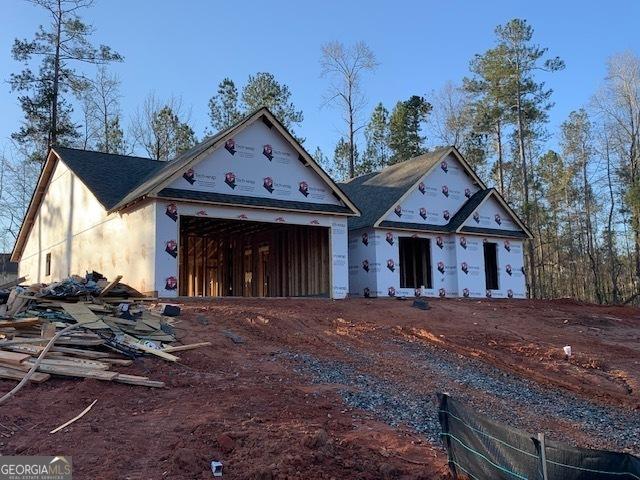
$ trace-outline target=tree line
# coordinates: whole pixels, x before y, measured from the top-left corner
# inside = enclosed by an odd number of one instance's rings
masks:
[[[631,52],[615,54],[608,61],[606,76],[590,101],[570,114],[556,132],[549,129],[549,113],[554,106],[553,91],[539,77],[562,70],[566,64],[535,41],[533,27],[524,19],[514,19],[496,27],[494,46],[470,59],[468,76],[449,82],[438,91],[417,92],[388,106],[378,101],[369,111],[365,88],[367,78],[381,67],[373,51],[363,41],[350,46],[333,41],[320,46],[319,68],[327,87],[319,106],[334,109],[344,127],[329,155],[317,147],[312,155],[337,181],[372,172],[444,145],[455,145],[488,184],[496,187],[535,234],[535,240],[527,242],[525,260],[529,294],[536,298],[568,297],[601,303],[637,303],[640,274],[640,58]],[[124,56],[105,45],[95,46],[90,39],[94,29],[80,18],[82,10],[91,6],[91,0],[31,0],[49,14],[49,24],[40,27],[31,40],[15,40],[11,55],[25,67],[8,78],[24,114],[21,126],[11,135],[19,155],[1,157],[0,192],[4,245],[10,249],[26,209],[48,147],[56,144],[120,154],[139,153],[158,160],[169,160],[206,137],[239,121],[243,116],[266,105],[308,149],[307,142],[295,133],[305,119],[302,110],[293,105],[291,89],[269,72],[256,72],[242,84],[224,77],[208,102],[210,124],[199,138],[191,125],[189,111],[178,96],[162,100],[152,93],[138,106],[125,127],[121,111],[120,79],[109,70],[109,64],[124,61]],[[547,149],[551,139],[559,148]]]

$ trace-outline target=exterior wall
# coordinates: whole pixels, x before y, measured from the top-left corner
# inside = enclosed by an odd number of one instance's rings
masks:
[[[384,220],[423,224],[446,225],[450,219],[479,188],[474,185],[472,177],[468,176],[463,166],[453,155],[449,155],[440,165],[426,175],[412,193],[403,201]]]
[[[28,281],[47,283],[65,278],[72,274],[84,275],[86,271],[96,270],[110,279],[123,274],[123,281],[142,292],[153,292],[155,247],[154,243],[155,225],[154,206],[150,202],[130,212],[107,215],[104,208],[87,188],[62,162],[58,162],[26,243],[19,266],[19,274],[28,276]],[[51,275],[46,275],[46,254],[51,253]]]
[[[414,296],[418,294],[422,296],[457,296],[457,286],[455,266],[455,250],[453,246],[453,239],[447,236],[427,233],[417,233],[376,229],[375,234],[376,240],[376,257],[380,266],[377,275],[377,296]],[[399,239],[404,237],[421,238],[430,239],[432,288],[428,288],[416,290],[412,288],[400,288],[400,268]]]
[[[513,220],[511,216],[500,204],[494,197],[491,196],[483,202],[464,223],[462,226],[488,228],[501,230],[520,231],[522,230]]]
[[[380,268],[380,264],[376,261],[376,245],[379,240],[376,236],[372,228],[349,231],[348,259],[349,263],[349,291],[350,295],[359,297],[366,296],[377,296],[377,274]]]
[[[179,216],[195,216],[275,223],[287,223],[301,225],[329,226],[329,242],[332,254],[331,269],[331,291],[333,298],[345,298],[348,290],[348,275],[347,256],[348,252],[347,231],[347,218],[342,216],[323,215],[299,212],[287,212],[275,210],[264,210],[239,207],[214,206],[183,202],[176,203],[157,201],[155,209],[156,225],[157,225],[155,251],[155,287],[160,297],[174,297],[178,295],[179,258],[171,254],[170,251],[179,252]]]
[[[405,232],[379,229],[373,230],[362,229],[350,232],[349,253],[350,293],[354,296],[363,296],[365,288],[369,288],[371,297],[401,296],[410,297],[417,295],[432,297],[462,297],[485,298],[487,294],[485,279],[484,254],[483,245],[485,241],[497,243],[499,282],[499,289],[490,291],[493,298],[526,298],[525,278],[522,270],[523,262],[523,241],[502,238]],[[432,288],[416,291],[412,288],[400,288],[400,274],[399,239],[403,237],[425,238],[430,240],[432,275]],[[367,259],[369,272],[364,271],[362,264]],[[362,237],[366,232],[368,245],[363,244]]]
[[[274,129],[269,129],[262,121],[257,121],[242,131],[234,138],[228,141],[226,146],[218,149],[197,163],[181,177],[168,184],[169,188],[268,198],[282,200],[339,205],[340,201],[334,196],[330,188],[316,172],[299,161],[297,151]]]

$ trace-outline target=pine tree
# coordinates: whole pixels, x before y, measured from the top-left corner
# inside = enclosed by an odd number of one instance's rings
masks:
[[[291,92],[287,85],[279,83],[271,73],[261,72],[254,75],[250,75],[246,84],[242,91],[242,101],[245,115],[266,106],[285,127],[291,131],[293,125],[300,125],[304,118],[301,110],[297,110],[291,100]]]
[[[379,103],[374,109],[367,125],[365,128],[366,149],[363,161],[356,168],[361,174],[379,170],[388,164],[390,159],[389,138],[389,113],[382,103]]]
[[[90,36],[93,31],[92,27],[84,23],[77,14],[78,10],[89,6],[92,2],[84,0],[33,0],[33,4],[46,10],[51,18],[48,27],[41,26],[32,40],[15,40],[11,51],[14,59],[25,64],[25,68],[19,73],[11,75],[9,80],[12,90],[20,93],[18,99],[25,116],[22,127],[11,136],[21,145],[29,151],[32,159],[43,160],[43,151],[50,145],[70,142],[79,135],[70,118],[72,109],[65,95],[82,90],[86,85],[86,78],[74,70],[73,63],[104,64],[115,61],[121,61],[122,57],[105,45],[94,47],[90,42]],[[42,58],[37,75],[30,67],[30,62],[35,58]]]
[[[424,145],[425,138],[421,133],[422,125],[427,118],[432,107],[423,97],[414,95],[407,100],[398,102],[392,111],[389,124],[389,146],[392,152],[390,163],[392,164],[407,160],[414,157],[425,153],[426,149]]]
[[[225,78],[218,86],[217,94],[212,97],[209,101],[209,113],[211,125],[215,132],[220,131],[236,123],[242,117],[239,107],[239,94],[234,82],[229,78]]]
[[[359,162],[359,153],[356,145],[353,149],[352,149],[348,141],[344,138],[340,138],[334,150],[334,157],[333,162],[335,170],[335,174],[339,180],[345,180],[351,178],[357,174],[357,169],[352,176],[351,172],[351,168],[352,152],[354,156],[353,158],[357,166]]]

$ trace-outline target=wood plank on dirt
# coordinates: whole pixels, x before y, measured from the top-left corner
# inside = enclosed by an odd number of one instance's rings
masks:
[[[165,382],[150,380],[146,377],[137,376],[133,375],[122,374],[118,374],[114,381],[122,383],[141,386],[145,386],[157,388],[162,388],[165,386]]]
[[[185,345],[173,346],[163,348],[162,351],[169,353],[190,350],[206,346],[212,345],[212,342],[201,342],[199,343],[189,344]]]
[[[0,366],[0,378],[16,380],[22,380],[27,372],[16,369],[10,368],[11,367]],[[50,375],[46,373],[34,372],[28,381],[35,383],[41,383],[49,379]]]
[[[85,378],[92,378],[107,381],[112,381],[118,374],[118,372],[100,370],[89,368],[73,367],[53,365],[43,364],[38,365],[38,371],[51,374],[74,377]],[[25,362],[25,363],[32,367],[32,362]]]
[[[102,359],[110,356],[111,354],[107,352],[100,352],[92,350],[85,350],[76,348],[57,346],[57,345],[52,347],[50,351],[63,353],[80,357],[91,359]]]

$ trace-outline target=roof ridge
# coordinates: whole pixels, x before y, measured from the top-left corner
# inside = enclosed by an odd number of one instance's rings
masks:
[[[94,153],[102,155],[107,155],[111,156],[124,157],[135,159],[146,160],[154,162],[163,163],[167,163],[167,161],[160,160],[147,157],[138,156],[138,155],[121,154],[108,152],[104,152],[97,150],[86,149],[73,147],[63,146],[56,145],[52,147],[53,150],[60,149],[72,150],[89,153]]]

